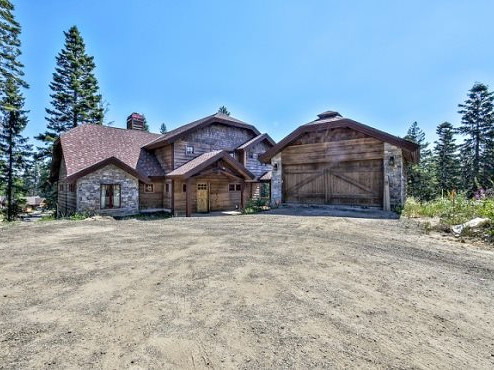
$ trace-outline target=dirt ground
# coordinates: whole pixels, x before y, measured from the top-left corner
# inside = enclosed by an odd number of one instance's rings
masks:
[[[57,221],[0,226],[0,368],[178,368],[312,368],[316,367],[441,368],[494,368],[494,252],[448,240],[437,235],[427,235],[403,220],[280,214],[276,213],[225,217],[183,218],[149,221],[127,220]]]

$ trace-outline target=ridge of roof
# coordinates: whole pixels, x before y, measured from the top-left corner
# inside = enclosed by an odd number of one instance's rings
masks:
[[[254,135],[259,135],[260,133],[254,126],[233,117],[220,113],[216,113],[183,125],[176,128],[147,143],[144,147],[148,149],[154,149],[173,142],[194,129],[198,129],[216,122],[224,124],[229,124],[235,126],[239,126],[250,130],[256,134]]]
[[[323,129],[330,129],[343,127],[347,127],[363,133],[369,136],[374,137],[382,141],[398,146],[409,153],[408,157],[411,161],[415,162],[419,160],[419,146],[415,143],[364,124],[351,119],[338,116],[333,116],[335,117],[318,119],[302,125],[293,131],[274,146],[268,150],[259,157],[260,161],[267,163],[272,157],[300,136],[306,133],[317,131]]]

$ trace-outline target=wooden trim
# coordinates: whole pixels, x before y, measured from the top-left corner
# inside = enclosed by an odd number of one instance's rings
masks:
[[[349,128],[358,131],[382,141],[396,146],[401,148],[407,153],[406,156],[415,163],[419,161],[419,147],[417,144],[363,124],[349,119],[344,118],[334,121],[317,123],[319,121],[314,121],[308,124],[300,126],[274,146],[260,156],[259,159],[261,162],[268,163],[274,155],[281,151],[299,137],[307,133],[337,128]]]
[[[256,177],[239,162],[235,159],[230,156],[227,151],[222,151],[210,158],[183,174],[177,175],[168,175],[167,178],[174,178],[187,179],[199,173],[206,168],[212,164],[222,159],[237,170],[241,174],[248,179],[253,179]]]
[[[237,127],[247,129],[253,132],[256,136],[261,134],[254,126],[244,123],[236,122],[228,119],[215,117],[215,115],[211,115],[213,116],[202,118],[203,122],[194,123],[194,122],[184,125],[174,130],[179,131],[176,133],[170,132],[169,135],[165,134],[163,138],[157,141],[152,142],[144,146],[145,149],[156,149],[165,145],[170,144],[182,138],[191,132],[195,131],[216,123],[226,125],[226,126]],[[191,126],[185,129],[179,130],[183,127],[189,125]]]
[[[112,164],[120,168],[126,172],[132,175],[140,180],[145,183],[149,183],[151,182],[150,178],[142,175],[134,169],[123,162],[117,158],[112,156],[101,161],[93,165],[87,167],[81,170],[76,173],[66,177],[65,181],[69,182],[73,182],[79,178],[84,176],[106,166]]]

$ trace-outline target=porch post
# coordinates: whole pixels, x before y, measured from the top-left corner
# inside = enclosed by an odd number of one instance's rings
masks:
[[[191,189],[192,185],[192,181],[189,179],[187,179],[186,184],[186,217],[190,217],[192,212],[192,190],[194,189]]]
[[[243,211],[244,207],[244,195],[245,181],[242,181],[241,184],[241,208]]]

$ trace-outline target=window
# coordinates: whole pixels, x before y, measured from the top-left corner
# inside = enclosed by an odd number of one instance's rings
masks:
[[[230,156],[234,158],[235,160],[237,157],[235,152],[230,152],[230,154],[229,152]]]
[[[182,185],[182,191],[185,192],[187,191],[187,187],[185,183]]]
[[[144,184],[144,192],[147,193],[153,193],[154,191],[154,185],[152,184]]]
[[[241,184],[229,184],[228,189],[229,192],[241,191]]]
[[[257,157],[257,153],[251,152],[249,152],[249,158],[252,159],[257,159],[258,155]]]
[[[121,188],[120,184],[102,184],[101,187],[101,191],[100,208],[104,209],[121,208]]]
[[[75,184],[69,184],[69,192],[75,192]]]
[[[270,196],[270,183],[265,183],[264,181],[261,185],[260,194],[261,198],[269,198]]]
[[[59,184],[59,191],[64,191],[64,184]]]
[[[165,192],[168,193],[170,192],[170,185],[171,184],[167,183],[165,185]]]
[[[200,183],[198,184],[197,185],[197,190],[206,190],[208,189],[208,185],[205,183]]]
[[[192,146],[187,145],[186,148],[186,155],[190,155],[194,154],[194,147]]]
[[[273,166],[273,171],[278,171],[278,163],[274,163]]]

